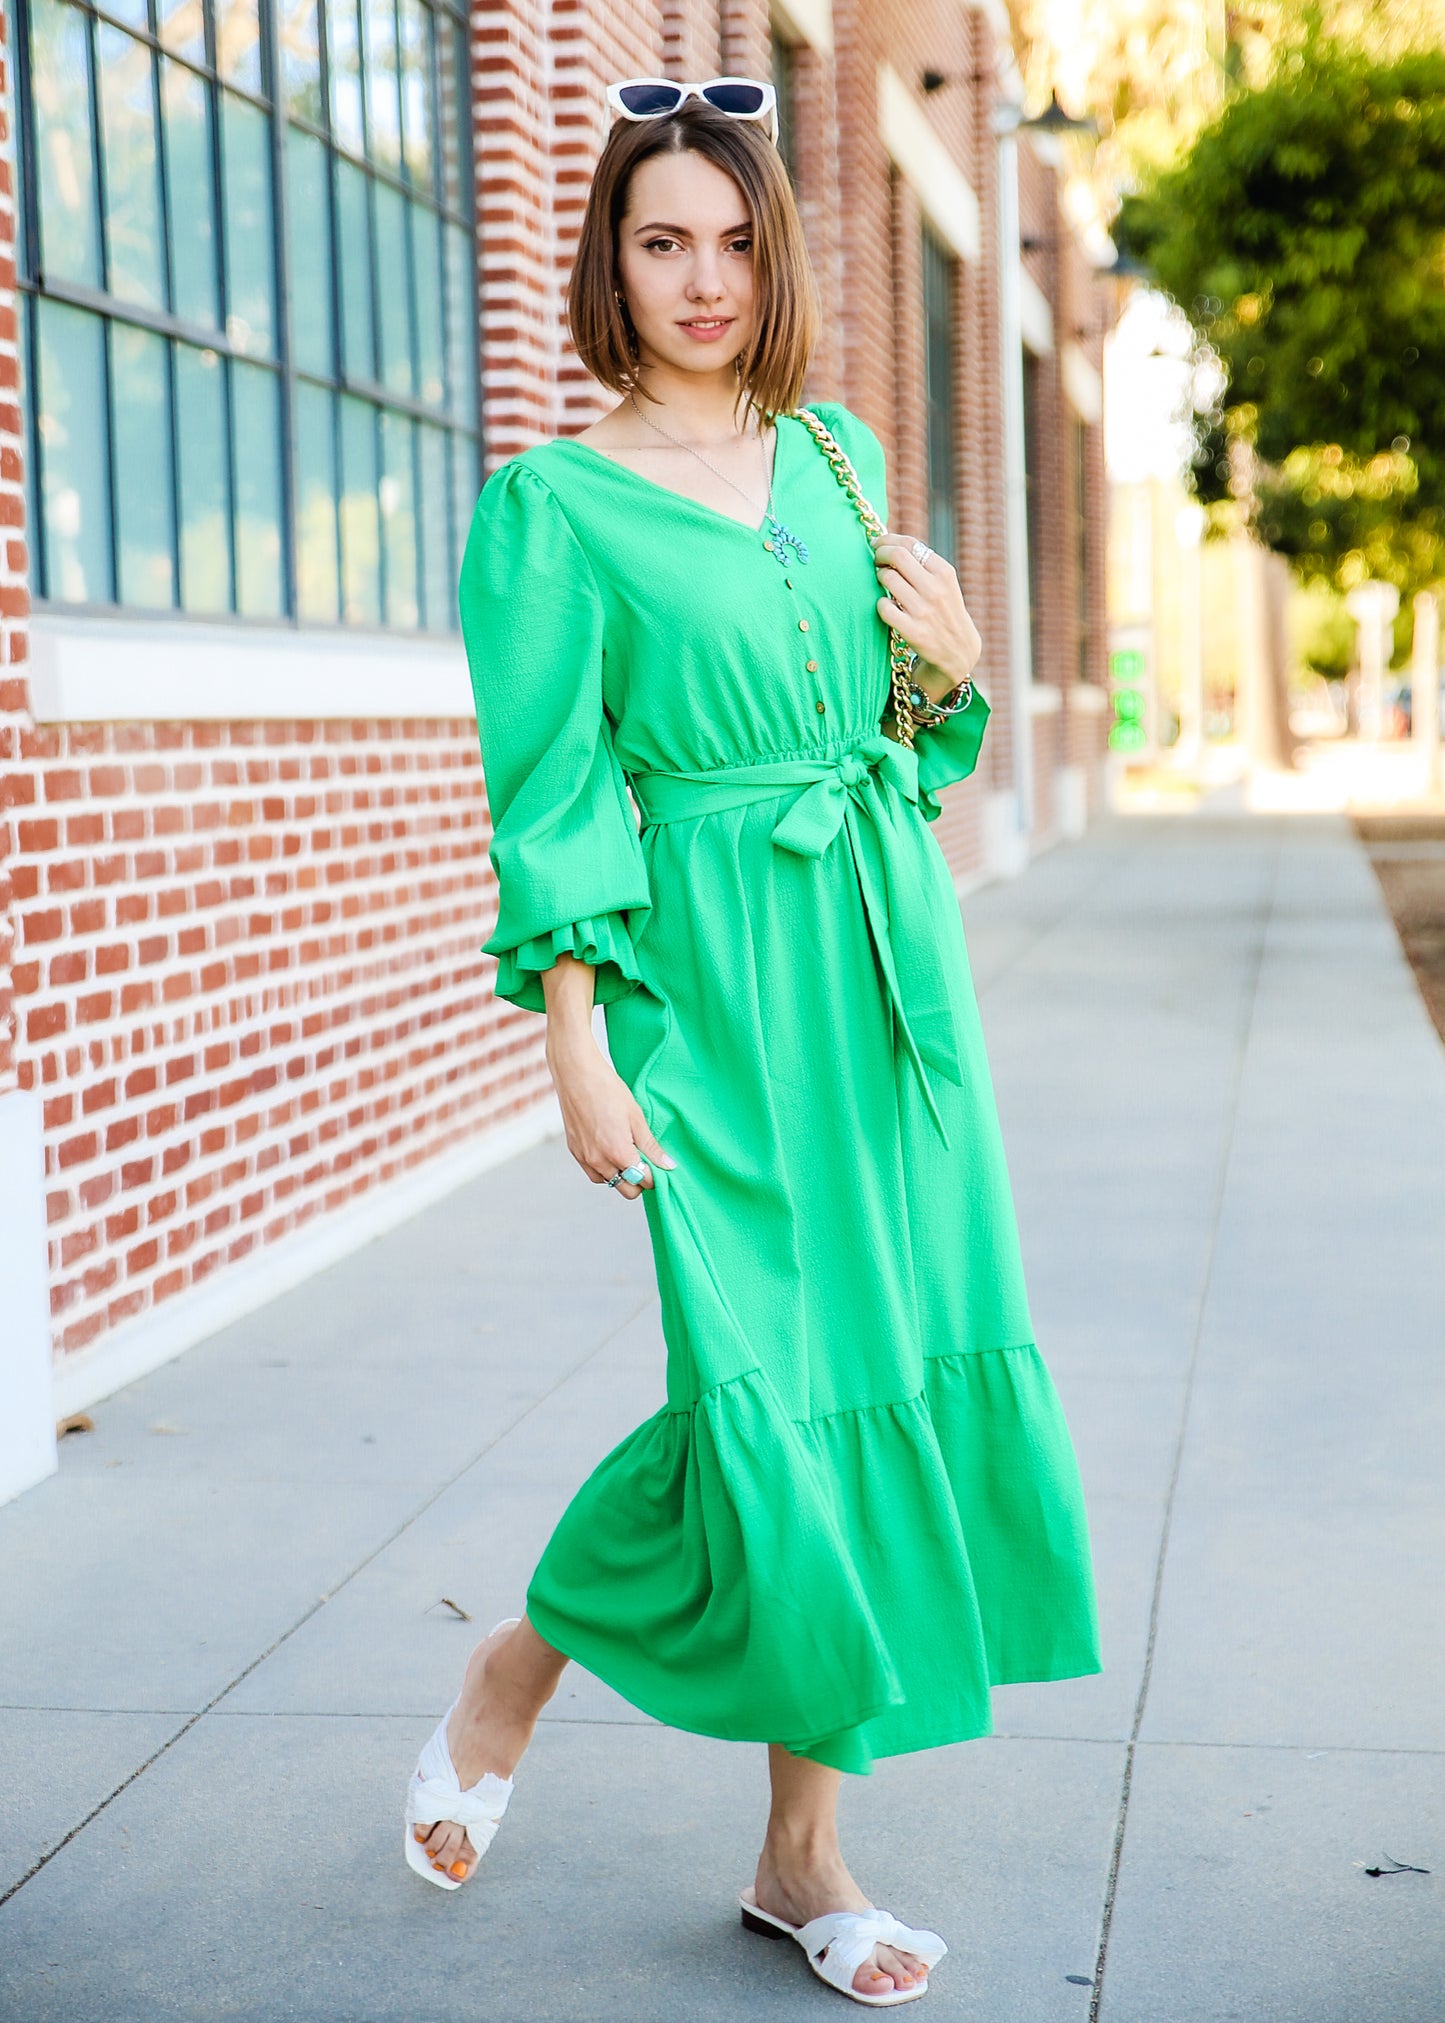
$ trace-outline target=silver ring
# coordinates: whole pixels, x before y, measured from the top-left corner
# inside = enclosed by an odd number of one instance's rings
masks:
[[[623,1180],[635,1185],[640,1185],[646,1176],[646,1169],[643,1164],[635,1162],[607,1180],[607,1184],[614,1187]]]
[[[916,559],[923,563],[935,552],[931,547],[915,539],[912,544],[912,551]]]

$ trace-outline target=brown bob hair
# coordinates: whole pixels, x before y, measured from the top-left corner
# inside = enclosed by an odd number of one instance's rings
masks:
[[[566,296],[567,323],[574,348],[590,374],[616,393],[639,390],[637,337],[624,304],[619,302],[618,231],[635,169],[656,154],[698,152],[728,174],[740,189],[753,222],[754,333],[738,361],[739,400],[746,395],[767,424],[779,412],[791,412],[802,401],[804,380],[820,326],[820,303],[792,187],[778,151],[758,122],[736,120],[693,96],[671,115],[640,121],[616,118],[594,172]]]

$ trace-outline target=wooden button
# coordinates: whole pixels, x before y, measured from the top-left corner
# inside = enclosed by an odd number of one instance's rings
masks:
[[[809,660],[806,664],[807,671],[815,673],[818,669],[819,663],[815,660]]]
[[[805,632],[809,630],[809,621],[805,618],[798,620],[798,626],[800,630]]]
[[[825,713],[826,705],[822,700],[818,700],[815,706],[817,713]]]

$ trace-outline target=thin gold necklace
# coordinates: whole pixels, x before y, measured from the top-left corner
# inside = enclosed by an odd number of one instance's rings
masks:
[[[792,566],[792,562],[806,563],[809,555],[805,544],[780,521],[773,511],[773,483],[770,471],[764,521],[761,529],[756,530],[764,535],[762,544],[784,567]],[[750,495],[692,446],[681,441],[642,412],[630,390],[628,398],[636,413],[646,424],[675,445],[686,450],[721,478],[756,510],[756,506]],[[775,440],[774,464],[776,463],[777,445]]]

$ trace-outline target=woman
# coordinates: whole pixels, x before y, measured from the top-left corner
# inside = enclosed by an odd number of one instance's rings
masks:
[[[964,708],[980,643],[949,563],[903,533],[870,543],[829,459],[795,412],[819,316],[792,192],[775,146],[770,86],[609,91],[620,112],[591,185],[567,305],[579,357],[621,400],[593,426],[511,457],[482,488],[459,587],[495,836],[497,995],[547,1015],[546,1053],[572,1154],[590,1180],[646,1205],[668,1355],[668,1405],[604,1460],[562,1516],[529,1586],[525,1612],[481,1644],[408,1792],[408,1860],[454,1888],[487,1848],[540,1711],[574,1658],[658,1720],[705,1735],[769,1744],[773,1807],[743,1919],[754,1931],[797,1936],[822,1979],[875,2007],[918,1998],[945,1944],[874,1909],[845,1867],[834,1822],[842,1772],[868,1773],[873,1759],[989,1733],[989,1684],[1077,1676],[1099,1670],[1089,1549],[1073,1449],[1030,1326],[1007,1176],[953,883],[932,834],[939,789],[972,770],[983,700]],[[878,438],[841,405],[816,403],[881,516],[887,481]],[[890,684],[889,625],[917,652],[911,751]],[[592,1036],[593,1003],[605,1005],[610,1063]]]

